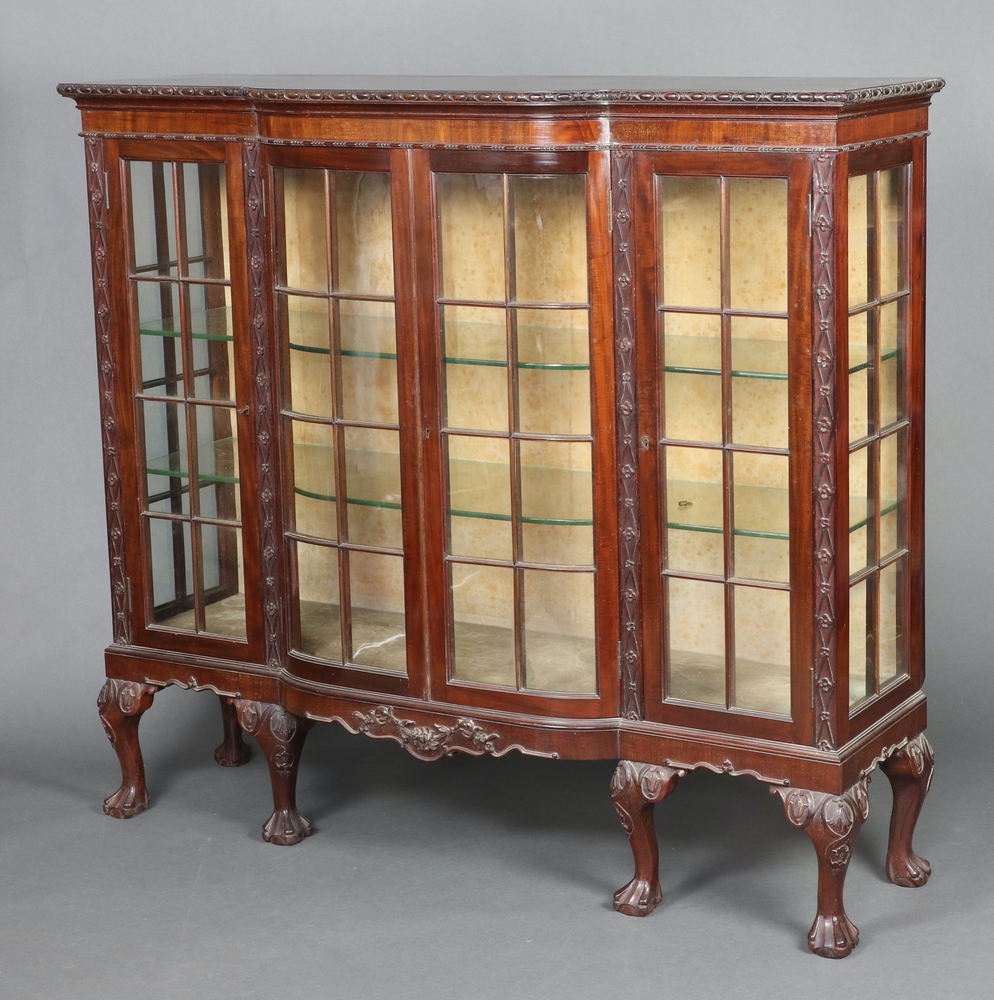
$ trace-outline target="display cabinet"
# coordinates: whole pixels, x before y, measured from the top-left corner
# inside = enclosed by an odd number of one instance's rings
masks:
[[[229,766],[248,759],[242,732],[254,735],[270,767],[275,803],[264,838],[291,845],[310,832],[295,803],[296,773],[307,729],[320,720],[397,743],[424,761],[454,753],[620,759],[610,790],[634,852],[635,874],[613,902],[623,914],[647,915],[661,899],[652,809],[689,769],[703,768],[766,782],[818,853],[818,909],[808,944],[824,957],[846,956],[859,939],[842,906],[842,884],[868,803],[865,785],[878,762],[895,791],[886,872],[900,886],[922,886],[930,871],[910,843],[933,766],[923,728],[923,355],[925,141],[929,100],[942,80],[424,79],[324,78],[178,79],[60,87],[81,107],[87,156],[114,624],[99,712],[122,765],[123,785],[104,805],[111,816],[135,816],[149,803],[136,728],[157,691],[170,684],[220,695],[225,733],[216,759]]]

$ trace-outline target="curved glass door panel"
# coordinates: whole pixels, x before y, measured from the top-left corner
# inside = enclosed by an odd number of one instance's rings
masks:
[[[219,163],[129,161],[128,166],[128,207],[131,240],[130,289],[140,363],[140,381],[137,394],[145,470],[144,535],[152,594],[149,624],[243,640],[247,636],[235,405],[235,331],[231,317],[225,168]]]
[[[655,184],[657,231],[657,315],[662,374],[659,406],[663,508],[664,699],[710,707],[790,717],[790,568],[787,307],[787,178],[772,177],[680,176],[659,174]]]
[[[277,201],[280,207],[277,297],[285,360],[284,415],[286,438],[291,442],[292,522],[289,548],[297,582],[295,650],[319,659],[401,674],[407,672],[397,352],[390,175],[385,172],[306,169],[276,170]]]
[[[523,690],[577,694],[595,694],[593,502],[586,191],[586,175],[465,174],[440,172],[433,174],[439,252],[438,313],[444,374],[443,395],[450,639],[452,680]]]
[[[908,447],[906,338],[910,298],[908,265],[910,164],[850,177],[848,182],[849,254],[849,365],[848,398],[850,433],[849,482],[850,528],[849,684],[851,709],[857,708],[908,671],[904,625],[908,617],[906,504]]]

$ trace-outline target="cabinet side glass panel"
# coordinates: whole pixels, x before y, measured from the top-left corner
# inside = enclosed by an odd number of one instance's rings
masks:
[[[664,696],[667,700],[776,716],[790,716],[790,644],[788,372],[787,361],[787,179],[775,177],[687,176],[656,175],[658,326],[662,373],[659,408],[663,506]]]
[[[284,434],[290,445],[288,480],[291,485],[288,545],[295,576],[298,630],[292,639],[295,650],[321,660],[402,674],[407,671],[397,355],[390,178],[386,172],[279,168],[274,174],[279,209],[277,298],[284,363]]]
[[[596,694],[592,453],[585,175],[468,174],[436,172],[433,179],[439,252],[438,317],[444,373],[443,429],[447,499],[446,560],[449,586],[450,676],[454,681],[523,690],[576,694]]]
[[[910,298],[908,256],[910,165],[850,176],[848,184],[849,250],[849,381],[850,443],[849,476],[850,539],[849,664],[850,707],[853,711],[908,671],[905,634],[908,609],[906,510],[908,444],[906,340]]]
[[[151,586],[151,624],[172,629],[245,639],[246,623],[234,385],[236,336],[231,317],[227,204],[224,165],[213,163],[131,161],[127,161],[129,231],[131,236],[130,289],[139,360],[136,393],[145,477],[144,509],[146,558]]]

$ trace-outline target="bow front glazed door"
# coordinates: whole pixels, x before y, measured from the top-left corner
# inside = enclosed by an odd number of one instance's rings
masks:
[[[309,678],[473,705],[520,705],[551,714],[601,716],[616,699],[615,574],[610,556],[614,505],[612,436],[597,413],[610,413],[612,386],[605,157],[600,154],[276,150],[272,156],[279,248],[275,292],[283,362],[283,414],[288,470],[287,542],[293,574],[293,667]]]

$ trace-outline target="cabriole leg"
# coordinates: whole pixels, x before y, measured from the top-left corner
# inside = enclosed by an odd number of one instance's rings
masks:
[[[924,734],[920,734],[882,763],[881,767],[889,780],[893,791],[893,803],[886,868],[889,879],[896,884],[907,887],[917,887],[925,884],[931,873],[930,864],[915,853],[912,846],[912,838],[923,803],[930,786],[934,763],[932,749]]]
[[[97,700],[99,716],[119,760],[122,772],[122,784],[116,792],[104,801],[104,813],[117,818],[131,818],[147,809],[149,801],[138,735],[140,717],[152,704],[157,688],[148,684],[111,678],[103,686]]]
[[[292,845],[304,839],[311,831],[310,823],[298,813],[295,800],[297,771],[304,740],[313,723],[290,713],[278,705],[242,700],[232,700],[239,724],[246,734],[254,736],[266,758],[270,772],[274,801],[274,812],[261,830],[265,841],[280,845]]]
[[[790,788],[775,787],[770,790],[779,794],[783,800],[786,816],[791,824],[806,831],[811,839],[818,857],[818,906],[817,915],[808,937],[809,948],[821,957],[840,958],[847,956],[858,943],[859,932],[846,915],[843,903],[844,882],[856,839],[869,810],[867,791],[868,778],[864,778],[841,795]]]
[[[653,819],[654,805],[675,790],[678,778],[685,775],[685,771],[662,766],[621,760],[615,771],[610,785],[613,803],[630,841],[634,857],[635,873],[632,880],[614,894],[614,908],[625,915],[644,916],[652,912],[662,897],[658,874],[658,850]]]
[[[243,739],[242,730],[239,725],[236,710],[230,699],[224,696],[219,696],[222,717],[224,737],[222,744],[215,749],[214,757],[217,762],[226,767],[233,767],[240,766],[248,762],[251,757],[251,748]]]

